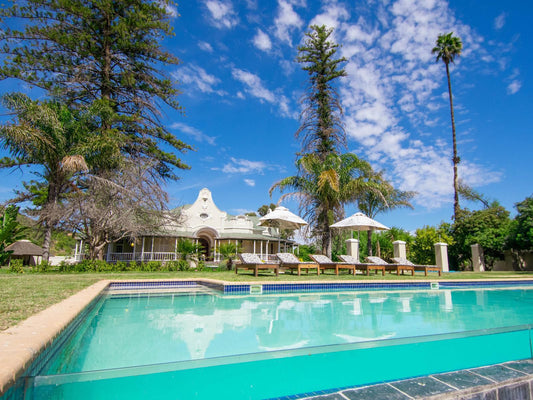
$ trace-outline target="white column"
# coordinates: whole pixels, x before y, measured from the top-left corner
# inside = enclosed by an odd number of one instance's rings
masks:
[[[253,253],[256,254],[256,241],[254,238],[253,243]]]
[[[178,239],[176,236],[175,241],[175,247],[174,256],[174,260],[177,260],[178,259],[177,254],[177,249]]]
[[[448,256],[447,249],[448,244],[441,242],[434,244],[435,250],[436,261],[436,265],[441,268],[442,272],[449,272]]]
[[[348,256],[349,255],[353,257],[357,260],[359,260],[359,240],[357,239],[348,239],[344,242],[346,242]]]
[[[406,242],[404,241],[398,240],[393,242],[393,253],[395,258],[399,258],[406,259]]]
[[[145,238],[143,235],[142,239],[141,256],[141,262],[145,261],[144,260],[144,250]]]
[[[133,247],[132,245],[133,249],[132,260],[130,261],[135,261],[135,255],[136,243],[136,239],[134,239],[133,242]]]
[[[151,251],[150,260],[153,260],[154,250],[154,236],[152,236],[151,245]]]
[[[478,244],[471,245],[473,271],[476,272],[481,272],[485,271],[485,268],[483,258],[483,251],[482,247]]]
[[[77,260],[78,252],[78,241],[76,241],[75,246],[75,250],[74,259]]]

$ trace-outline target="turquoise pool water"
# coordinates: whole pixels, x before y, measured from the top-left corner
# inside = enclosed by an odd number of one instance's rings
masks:
[[[144,398],[241,398],[260,399],[344,386],[364,384],[531,357],[531,326],[533,322],[533,287],[489,289],[363,291],[242,296],[232,296],[201,292],[112,294],[99,301],[77,330],[36,373],[30,393],[34,398]]]

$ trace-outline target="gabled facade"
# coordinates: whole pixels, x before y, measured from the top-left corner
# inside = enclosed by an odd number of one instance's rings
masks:
[[[165,261],[179,259],[176,251],[177,243],[180,238],[187,238],[194,241],[202,246],[202,253],[198,255],[208,261],[220,261],[221,257],[217,250],[219,245],[225,243],[233,243],[239,246],[241,252],[256,253],[266,260],[272,258],[272,254],[286,250],[293,245],[293,241],[279,240],[279,229],[259,226],[259,217],[240,215],[234,216],[220,210],[214,202],[210,191],[205,188],[200,191],[196,200],[193,204],[187,205],[173,211],[175,215],[179,215],[178,219],[169,217],[158,233],[143,236],[134,241],[124,240],[114,243],[107,248],[107,261],[113,262],[120,261]],[[77,259],[81,258],[76,247]]]

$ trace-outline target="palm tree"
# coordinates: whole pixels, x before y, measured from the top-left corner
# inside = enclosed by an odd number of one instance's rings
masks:
[[[456,135],[454,117],[453,102],[449,69],[449,64],[454,62],[455,57],[461,55],[462,47],[462,42],[460,38],[456,36],[453,36],[453,32],[449,32],[451,33],[439,35],[435,46],[432,50],[432,54],[437,54],[436,61],[442,60],[446,67],[450,106],[451,115],[453,148],[453,159],[452,157],[454,172],[454,220],[459,212],[459,183],[457,170],[460,159],[457,154]]]
[[[405,207],[414,208],[409,201],[415,196],[416,192],[408,191],[402,191],[393,187],[393,185],[383,177],[383,172],[381,171],[371,176],[370,181],[374,182],[379,189],[379,191],[365,191],[358,200],[359,209],[369,217],[374,219],[377,214],[398,208]],[[372,257],[372,245],[371,240],[373,231],[369,230],[367,233],[367,247],[368,255]]]
[[[361,193],[367,190],[375,190],[375,186],[364,177],[370,175],[371,167],[367,162],[360,159],[353,153],[339,155],[335,154],[330,154],[323,160],[319,154],[311,153],[303,156],[296,162],[300,175],[288,177],[275,183],[270,190],[270,195],[276,188],[282,192],[288,189],[292,191],[281,196],[280,201],[288,197],[297,198],[300,202],[300,209],[304,217],[308,222],[313,236],[317,237],[324,254],[331,256],[332,248],[332,232],[330,225],[344,217],[344,205],[357,200]]]
[[[76,172],[87,170],[87,166],[84,157],[80,155],[82,142],[86,143],[90,127],[86,120],[81,122],[64,106],[54,101],[37,102],[22,94],[7,94],[2,97],[3,104],[15,114],[15,120],[0,126],[0,145],[10,153],[11,158],[7,157],[0,160],[0,168],[17,167],[23,165],[31,165],[43,168],[34,173],[42,180],[38,182],[33,181],[25,186],[28,192],[19,196],[18,201],[32,200],[39,209],[40,220],[44,228],[43,260],[48,261],[52,230],[57,222],[55,209],[59,206],[62,198],[72,187],[72,178]]]

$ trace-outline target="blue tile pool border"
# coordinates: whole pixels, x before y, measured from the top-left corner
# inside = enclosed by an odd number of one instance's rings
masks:
[[[111,290],[129,290],[182,288],[203,286],[227,294],[251,294],[251,288],[261,287],[261,293],[266,294],[304,292],[323,292],[349,290],[363,290],[418,289],[436,289],[431,286],[437,284],[439,289],[494,287],[523,286],[533,286],[533,279],[494,280],[474,281],[444,281],[438,280],[406,282],[330,282],[321,283],[317,282],[285,283],[266,283],[262,282],[252,283],[231,283],[198,279],[178,281],[157,281],[111,282],[107,288]]]
[[[438,283],[438,288],[442,289],[461,288],[498,287],[515,286],[519,285],[533,286],[533,280],[497,280],[493,281],[462,281],[458,282],[442,281],[393,282],[349,282],[327,283],[262,283],[240,284],[223,284],[223,290],[224,294],[250,294],[250,287],[261,285],[263,294],[303,292],[321,292],[347,290],[412,289],[431,289],[433,284]]]

